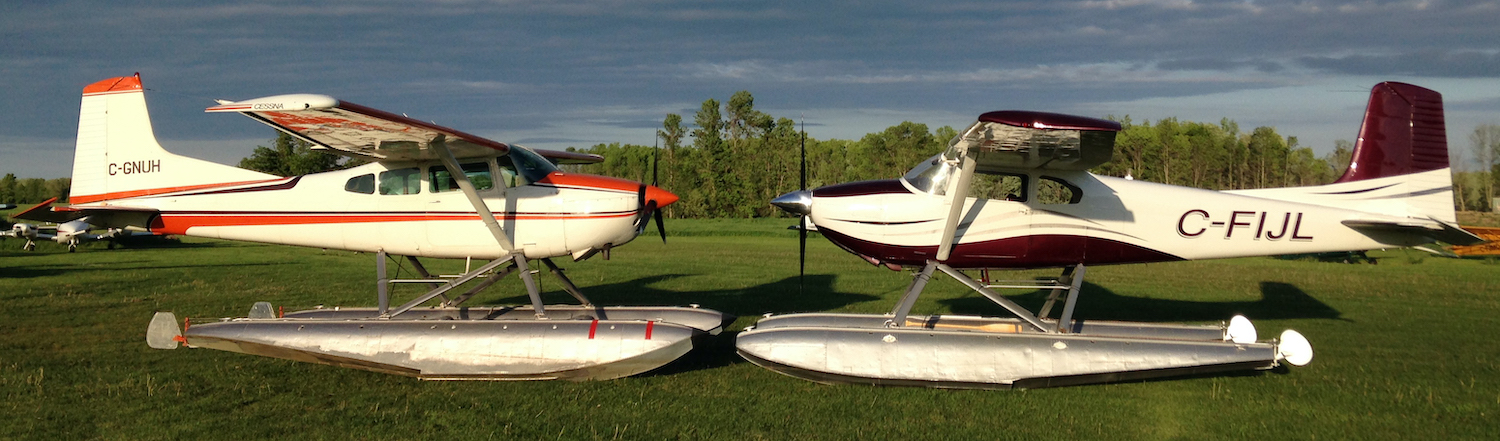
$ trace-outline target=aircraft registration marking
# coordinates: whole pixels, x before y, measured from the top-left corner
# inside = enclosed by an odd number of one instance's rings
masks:
[[[108,163],[108,174],[112,176],[119,174],[129,175],[134,174],[161,172],[161,160],[148,160],[132,161],[120,163]]]
[[[1242,227],[1248,232],[1254,226],[1253,240],[1279,240],[1285,238],[1289,240],[1314,240],[1312,235],[1303,235],[1300,231],[1304,214],[1300,212],[1289,212],[1281,213],[1280,227],[1275,227],[1276,215],[1269,212],[1243,211],[1231,211],[1227,221],[1214,221],[1207,211],[1200,209],[1194,209],[1186,212],[1180,217],[1176,227],[1178,234],[1186,238],[1200,238],[1211,228],[1225,228],[1224,239],[1232,239],[1236,230]]]

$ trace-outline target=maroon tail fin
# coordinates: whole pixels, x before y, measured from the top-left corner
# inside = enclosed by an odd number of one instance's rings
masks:
[[[1348,169],[1336,182],[1347,182],[1402,175],[1447,168],[1449,164],[1441,94],[1432,90],[1409,84],[1394,82],[1384,82],[1374,86]]]

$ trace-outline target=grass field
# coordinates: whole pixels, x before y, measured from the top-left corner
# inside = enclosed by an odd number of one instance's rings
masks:
[[[788,220],[670,222],[667,246],[649,236],[616,251],[612,259],[560,264],[599,304],[696,304],[741,316],[731,329],[677,362],[642,376],[606,382],[435,382],[209,350],[151,351],[142,340],[153,311],[168,310],[197,319],[244,315],[254,301],[266,300],[291,310],[323,305],[373,305],[373,255],[188,238],[180,247],[108,250],[94,243],[71,255],[53,243],[23,254],[19,240],[0,244],[0,439],[847,439],[1500,439],[1500,265],[1493,261],[1444,259],[1408,251],[1377,252],[1379,265],[1355,265],[1263,258],[1090,268],[1077,315],[1084,318],[1216,323],[1240,312],[1255,321],[1264,337],[1292,327],[1309,337],[1318,355],[1308,367],[1249,374],[1020,391],[966,391],[821,385],[778,375],[745,362],[733,353],[733,334],[766,312],[835,311],[888,312],[911,278],[906,274],[871,267],[815,236],[811,238],[805,294],[798,291],[795,235],[783,229]],[[913,313],[1001,314],[999,309],[950,279],[936,276]],[[523,303],[519,282],[505,282],[474,301],[484,303]],[[567,302],[551,278],[543,277],[549,303]],[[1019,293],[1012,298],[1033,309],[1042,301],[1040,293]],[[432,262],[441,272],[461,269],[462,262]]]

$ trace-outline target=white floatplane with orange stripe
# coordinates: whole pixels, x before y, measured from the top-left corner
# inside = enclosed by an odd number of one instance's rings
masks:
[[[1237,370],[1268,369],[1284,362],[1299,366],[1312,360],[1312,348],[1301,335],[1288,329],[1276,340],[1258,341],[1254,326],[1241,315],[1218,327],[1086,320],[1074,316],[1086,266],[1408,247],[1440,242],[1466,246],[1483,240],[1455,225],[1441,94],[1415,85],[1387,82],[1374,86],[1350,166],[1337,182],[1321,186],[1219,192],[1096,175],[1086,170],[1109,161],[1120,124],[1108,120],[1030,111],[988,112],[951,141],[948,150],[918,165],[902,178],[831,185],[789,193],[771,203],[802,216],[829,240],[876,266],[919,269],[905,295],[888,315],[792,314],[767,317],[737,336],[738,353],[754,363],[785,374],[814,381],[966,388],[1042,387]],[[947,274],[1008,312],[1009,317],[911,316],[914,303],[935,271]],[[1064,268],[1057,279],[1002,282],[963,274],[964,270]],[[1035,315],[997,292],[1000,288],[1050,292]],[[1060,315],[1048,317],[1060,302]]]
[[[257,303],[249,317],[178,327],[173,313],[159,313],[148,331],[148,343],[156,348],[202,347],[436,379],[611,379],[652,370],[688,352],[695,336],[721,331],[727,317],[719,312],[695,307],[606,307],[593,305],[550,259],[567,256],[579,261],[630,242],[655,218],[665,240],[659,209],[677,201],[676,195],[651,185],[621,179],[560,171],[555,164],[601,162],[597,155],[527,149],[321,95],[282,95],[235,102],[223,101],[206,111],[240,113],[313,144],[315,149],[372,161],[349,169],[285,178],[172,154],[161,148],[153,133],[139,75],[102,80],[83,89],[70,207],[41,206],[27,211],[34,220],[61,222],[87,217],[94,226],[173,234],[376,253],[378,308],[320,309],[272,315],[269,304]],[[518,307],[463,307],[464,301],[513,272],[522,280],[532,304]],[[541,260],[581,305],[543,305],[529,260]],[[429,275],[416,257],[481,259],[489,262],[457,276]],[[390,306],[391,286],[411,282],[431,288],[400,306]],[[420,278],[392,279],[386,272],[388,256],[405,256]]]

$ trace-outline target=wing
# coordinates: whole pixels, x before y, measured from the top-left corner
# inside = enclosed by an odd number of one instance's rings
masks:
[[[1030,169],[1063,170],[1085,170],[1109,161],[1111,157],[1116,133],[1122,128],[1118,122],[1070,115],[1027,111],[997,111],[982,114],[975,123],[950,142],[949,152],[943,156],[950,158],[968,156],[974,160],[978,171]]]
[[[322,95],[304,94],[274,96],[236,102],[221,101],[219,105],[205,109],[208,113],[229,112],[240,113],[313,144],[316,149],[377,161],[413,161],[438,159],[437,153],[429,149],[429,143],[442,139],[456,158],[483,157],[509,153],[512,146],[449,128]],[[590,163],[603,161],[601,156],[578,153],[538,150],[539,154],[557,163]]]

